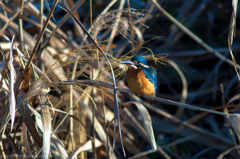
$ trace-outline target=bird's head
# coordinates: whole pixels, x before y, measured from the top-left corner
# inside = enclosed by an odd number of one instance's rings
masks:
[[[146,59],[142,56],[136,56],[132,57],[130,61],[121,61],[120,63],[129,65],[136,69],[139,67],[143,67],[148,68],[150,67],[147,65]]]

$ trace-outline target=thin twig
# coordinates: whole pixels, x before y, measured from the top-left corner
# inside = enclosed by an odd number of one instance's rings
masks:
[[[22,23],[22,19],[19,19],[18,21],[19,25],[19,29],[20,43],[20,49],[23,53],[24,48],[23,45],[23,30],[22,25],[23,27]],[[24,5],[24,0],[21,0],[21,4],[20,7],[23,7]],[[21,11],[20,14],[21,16],[23,13],[23,11]]]
[[[223,159],[224,156],[228,154],[232,151],[236,149],[237,150],[239,150],[240,149],[240,145],[236,146],[235,146],[225,151],[218,156],[217,159]]]
[[[106,55],[100,47],[93,38],[88,32],[84,26],[79,22],[69,10],[67,7],[66,9],[68,12],[84,31],[86,33],[93,43],[102,54],[107,60],[110,67],[112,76],[113,83],[114,89],[113,87],[114,97],[114,112],[116,119],[114,120],[115,122],[114,131],[116,135],[116,122],[118,121],[118,123],[120,122],[119,119],[120,117],[119,118],[118,107],[118,102],[116,88],[116,81],[113,69],[111,63]],[[117,125],[119,125],[119,131],[121,142],[123,144],[122,141],[122,137],[120,124]],[[124,151],[124,157],[125,155],[125,151],[123,146],[124,145],[122,145],[123,153]],[[115,145],[115,137],[114,135],[114,139],[113,146],[114,144],[113,148]],[[116,120],[117,118],[118,120]],[[65,6],[66,8],[66,5]]]
[[[104,87],[112,89],[114,89],[114,85],[113,84],[101,81],[93,80],[76,80],[72,81],[58,81],[46,83],[44,83],[41,85],[41,89],[49,87],[53,86],[62,85],[86,85],[96,87]],[[183,107],[194,110],[198,111],[202,111],[220,115],[227,116],[230,114],[218,111],[208,109],[190,105],[166,99],[163,98],[146,95],[144,93],[143,97],[146,98],[152,99],[169,105],[173,105]],[[29,91],[27,96],[32,96],[36,94],[40,89],[34,89],[34,86],[33,88],[33,92]],[[122,92],[128,93],[132,94],[131,90],[122,88],[115,88],[118,90]],[[139,94],[138,94],[139,96],[141,95]]]
[[[234,63],[233,62],[222,55],[216,50],[211,47],[202,40],[187,28],[182,24],[179,22],[172,16],[160,6],[156,0],[151,0],[162,13],[171,21],[183,31],[188,35],[194,40],[202,46],[212,53],[213,53],[220,59],[232,66],[235,67]],[[236,68],[239,70],[240,70],[240,66],[236,64]]]
[[[54,26],[54,29],[51,34],[50,37],[49,36],[43,45],[41,49],[45,48],[48,44],[50,40],[52,37],[53,36],[54,36],[61,26],[70,16],[70,15],[68,12],[61,20],[55,28]],[[70,11],[73,12],[79,8],[83,3],[84,2],[86,1],[84,0],[80,1],[78,1],[71,9]],[[73,44],[72,49],[74,49],[73,45],[74,46],[78,47],[76,46],[78,46],[73,40],[72,42]],[[65,36],[65,39],[67,39],[67,36]]]
[[[33,58],[36,53],[38,47],[43,36],[45,29],[47,26],[52,14],[53,14],[53,12],[57,4],[58,0],[55,0],[52,7],[51,8],[50,12],[44,25],[39,36],[35,45],[32,51],[32,53],[29,59],[25,69],[22,75],[22,79],[25,76],[29,69],[30,65],[32,62]],[[21,85],[21,81],[23,80],[20,80],[20,81],[16,83],[16,90],[19,90],[19,86]]]
[[[16,18],[18,14],[22,12],[23,9],[28,5],[30,1],[28,2],[17,11],[13,16],[13,18],[12,16],[9,20],[3,27],[0,31],[0,33],[2,33],[6,30],[4,29],[8,29],[7,28],[12,21]],[[3,3],[1,1],[0,4],[5,5],[3,4],[1,4]]]
[[[113,29],[109,38],[107,45],[105,49],[105,52],[108,52],[110,48],[111,43],[112,44],[114,37],[116,33],[116,29]],[[115,23],[113,28],[117,28],[118,24],[119,24],[120,18],[122,14],[122,12],[118,12],[118,13],[116,17]],[[122,10],[124,6],[125,0],[121,0],[120,3],[119,8],[117,9]]]

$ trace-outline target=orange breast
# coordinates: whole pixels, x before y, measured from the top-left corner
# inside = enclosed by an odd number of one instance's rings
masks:
[[[136,69],[134,68],[129,68],[127,72],[127,81],[130,88],[133,93],[144,94],[153,96],[154,94],[155,96],[155,89],[154,84],[149,81],[150,80],[146,78],[144,73],[141,69],[140,67]]]

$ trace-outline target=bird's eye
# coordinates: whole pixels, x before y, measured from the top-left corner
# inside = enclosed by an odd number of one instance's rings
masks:
[[[138,60],[137,63],[140,63]]]

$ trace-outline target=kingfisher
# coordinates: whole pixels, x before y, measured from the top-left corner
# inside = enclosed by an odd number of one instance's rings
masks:
[[[147,95],[154,96],[156,95],[157,85],[157,75],[156,71],[148,66],[147,63],[146,59],[142,56],[133,56],[130,61],[121,61],[120,63],[128,65],[127,76],[127,82],[131,91],[136,94],[141,94],[141,98],[145,93]],[[153,104],[153,100],[152,99],[148,99],[148,101],[152,104]]]

